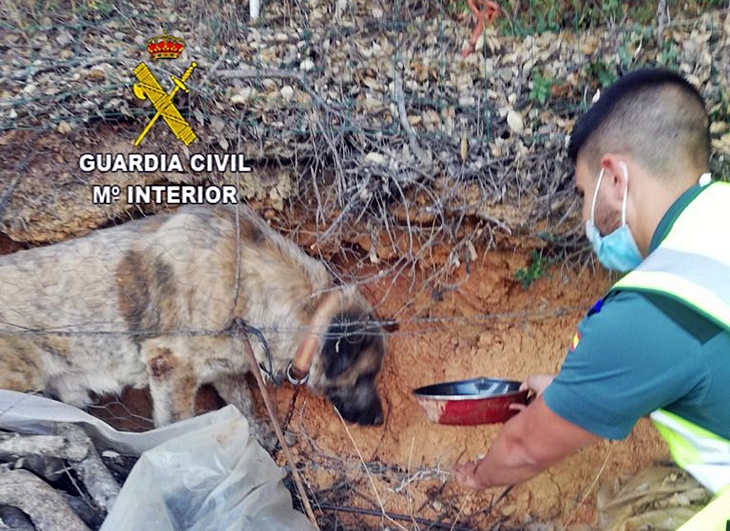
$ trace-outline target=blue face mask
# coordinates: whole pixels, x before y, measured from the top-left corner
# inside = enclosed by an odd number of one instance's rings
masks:
[[[626,222],[626,212],[628,189],[628,177],[626,181],[626,186],[622,206],[622,225],[610,234],[602,237],[594,222],[594,216],[597,197],[604,171],[601,168],[593,199],[590,219],[586,223],[586,234],[600,262],[608,269],[624,272],[634,269],[642,262],[643,258]]]

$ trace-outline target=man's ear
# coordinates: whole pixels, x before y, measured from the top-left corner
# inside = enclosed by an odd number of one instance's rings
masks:
[[[625,194],[627,193],[628,173],[628,168],[625,162],[616,154],[608,153],[601,158],[601,166],[604,171],[603,184],[606,188],[605,197],[612,207],[620,210]]]

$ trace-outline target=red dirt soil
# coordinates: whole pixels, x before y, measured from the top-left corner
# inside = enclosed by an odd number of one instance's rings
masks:
[[[526,266],[527,254],[499,251],[479,252],[483,259],[471,268],[471,274],[458,288],[443,295],[440,300],[418,300],[402,317],[400,329],[390,338],[387,357],[380,380],[380,389],[387,405],[387,418],[383,428],[348,427],[350,433],[323,400],[308,396],[305,414],[295,414],[291,429],[306,432],[314,441],[318,455],[335,456],[357,455],[356,445],[365,461],[395,464],[404,472],[399,489],[385,478],[374,477],[375,487],[386,511],[434,519],[450,505],[459,510],[445,521],[453,523],[457,515],[461,526],[467,519],[470,525],[487,528],[497,520],[507,518],[515,525],[558,518],[563,521],[595,523],[595,479],[608,480],[633,473],[656,461],[669,458],[664,446],[646,418],[641,420],[627,440],[615,443],[605,442],[586,449],[526,483],[516,486],[489,515],[468,519],[492,502],[505,489],[494,489],[469,495],[450,483],[442,486],[443,472],[438,479],[419,480],[418,471],[437,467],[446,472],[454,462],[468,460],[486,452],[500,426],[448,426],[429,423],[410,391],[426,384],[483,376],[523,380],[528,374],[558,371],[578,322],[587,308],[611,285],[605,271],[598,274],[565,272],[554,266],[548,278],[538,279],[527,291],[513,279],[515,270]],[[401,277],[391,287],[391,278],[365,289],[372,301],[383,301],[379,317],[388,319],[411,300],[409,279]],[[372,484],[363,481],[357,491],[377,500]],[[278,390],[279,406],[285,410],[290,391]],[[313,482],[321,487],[319,475],[312,473]]]

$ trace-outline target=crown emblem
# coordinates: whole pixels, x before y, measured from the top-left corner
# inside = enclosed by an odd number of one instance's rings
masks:
[[[185,47],[185,43],[183,39],[178,37],[168,35],[167,31],[165,30],[162,36],[158,36],[146,40],[147,49],[154,60],[163,59],[177,59],[184,49]]]

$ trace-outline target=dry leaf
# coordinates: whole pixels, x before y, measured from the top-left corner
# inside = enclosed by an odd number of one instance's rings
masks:
[[[205,118],[203,112],[199,109],[194,109],[193,113],[197,121],[202,126],[205,122]]]
[[[87,79],[94,81],[100,81],[106,78],[106,74],[102,69],[98,68],[94,68],[87,71],[85,75]]]
[[[466,161],[469,149],[468,136],[466,132],[465,131],[462,135],[461,139],[460,148],[460,154],[461,156],[462,162]]]
[[[73,128],[72,125],[65,121],[61,121],[58,125],[57,128],[58,132],[62,134],[67,134],[72,131]]]
[[[211,125],[212,130],[216,133],[220,133],[223,129],[225,125],[224,121],[220,118],[216,116],[212,116],[210,119]]]
[[[65,47],[70,44],[74,42],[74,38],[67,30],[63,28],[59,30],[57,37],[56,35],[56,40],[61,47]]]
[[[383,154],[375,152],[369,152],[365,157],[365,162],[377,164],[385,164],[386,160],[385,156]]]
[[[294,90],[292,86],[288,85],[287,85],[283,87],[282,87],[280,91],[281,94],[284,99],[288,101],[291,100],[294,94]]]
[[[723,153],[730,154],[730,133],[727,133],[720,138],[712,140],[712,147],[718,151]]]
[[[521,114],[516,111],[512,109],[507,113],[507,123],[511,130],[514,134],[519,135],[524,131],[524,123]]]
[[[478,257],[476,249],[472,241],[467,241],[466,243],[469,259],[470,262],[474,262],[476,261]]]

